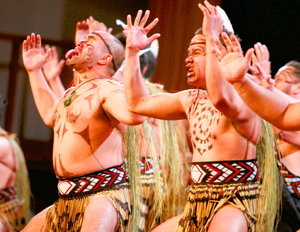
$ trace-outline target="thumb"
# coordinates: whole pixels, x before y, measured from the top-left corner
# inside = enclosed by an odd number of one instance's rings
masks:
[[[64,59],[60,61],[58,65],[58,69],[60,70],[60,73],[64,65],[65,61]]]
[[[244,63],[249,65],[250,67],[250,64],[253,52],[255,51],[253,50],[255,49],[252,48],[248,49],[246,53],[244,59],[245,57],[244,62]]]

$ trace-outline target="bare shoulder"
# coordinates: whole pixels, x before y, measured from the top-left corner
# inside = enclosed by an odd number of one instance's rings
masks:
[[[108,81],[104,83],[99,86],[98,93],[99,97],[101,100],[108,97],[109,96],[118,97],[118,95],[124,97],[124,89],[123,85],[116,81],[112,80],[108,80]]]
[[[192,102],[194,100],[199,100],[203,98],[207,98],[207,94],[206,91],[199,89],[189,89],[177,93],[180,100],[184,106],[186,106]]]

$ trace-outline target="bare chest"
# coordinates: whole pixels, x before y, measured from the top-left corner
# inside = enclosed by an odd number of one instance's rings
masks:
[[[224,128],[228,122],[225,116],[223,116],[221,112],[217,110],[209,100],[203,98],[197,105],[194,111],[190,113],[189,118],[190,127],[191,133],[192,144],[195,151],[202,156],[208,152],[213,149],[214,146],[217,142],[218,137],[224,132]]]

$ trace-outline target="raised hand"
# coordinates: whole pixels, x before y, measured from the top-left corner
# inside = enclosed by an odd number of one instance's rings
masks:
[[[91,15],[86,21],[89,27],[89,33],[96,31],[103,31],[111,34],[111,33],[113,29],[111,28],[107,28],[107,26],[102,22],[100,22],[96,20],[95,20]]]
[[[40,35],[35,36],[34,32],[33,34],[32,32],[31,36],[27,36],[26,40],[23,41],[22,52],[22,54],[24,66],[28,72],[36,71],[42,69],[43,65],[47,62],[47,60],[50,55],[50,49],[47,50],[46,53],[43,53],[41,47],[41,39]]]
[[[46,45],[45,48],[47,50],[51,49],[50,50],[51,51],[46,63],[44,64],[43,68],[43,72],[45,77],[48,82],[50,82],[57,78],[59,78],[60,75],[65,62],[65,60],[63,59],[59,61],[58,60],[58,56],[57,51],[55,46],[51,47],[48,45]],[[45,52],[43,48],[42,50],[42,54],[46,53]]]
[[[241,81],[246,78],[246,74],[250,68],[250,61],[254,50],[251,47],[246,53],[244,57],[242,51],[240,44],[237,39],[234,35],[230,35],[230,38],[224,31],[221,35],[226,45],[226,50],[223,46],[216,38],[215,43],[218,49],[212,48],[213,54],[218,58],[221,63],[221,68],[224,78],[228,81],[232,83],[239,81]]]
[[[253,68],[253,66],[250,67],[250,70],[252,74],[257,81],[256,82],[258,81],[258,85],[259,84],[263,87],[272,91],[274,89],[275,85],[275,80],[272,79],[270,74],[266,74],[265,70],[263,69],[259,63],[255,63]]]
[[[219,36],[223,30],[223,20],[219,12],[218,12],[216,7],[212,5],[207,1],[204,1],[205,6],[199,3],[198,6],[203,13],[204,16],[202,26],[202,31],[203,35],[207,36],[210,35],[214,37],[219,37]]]
[[[257,62],[267,75],[271,74],[271,62],[269,61],[269,57],[270,57],[268,49],[266,45],[263,45],[259,42],[254,45],[255,53],[255,55],[253,52],[252,59],[252,67],[255,68],[254,64],[255,65]]]
[[[76,24],[75,41],[75,46],[77,46],[77,43],[82,40],[84,40],[85,36],[87,36],[89,33],[89,27],[88,23],[84,20],[85,21],[79,22]]]
[[[150,12],[151,11],[146,11],[144,16],[141,20],[142,12],[142,10],[139,10],[136,17],[133,26],[132,24],[131,17],[129,14],[127,17],[127,26],[126,31],[127,37],[126,44],[126,48],[137,52],[141,50],[152,43],[154,40],[160,37],[160,34],[157,33],[153,35],[148,38],[147,33],[152,30],[155,25],[157,24],[158,20],[157,18],[152,21],[147,27],[144,27],[148,19]]]

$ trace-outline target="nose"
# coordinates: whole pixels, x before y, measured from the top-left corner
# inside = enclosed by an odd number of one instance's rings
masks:
[[[84,43],[83,39],[81,42],[80,40],[77,44],[77,47],[80,48],[82,48]]]
[[[185,59],[185,63],[192,63],[193,61],[193,59],[191,55],[188,55]]]

